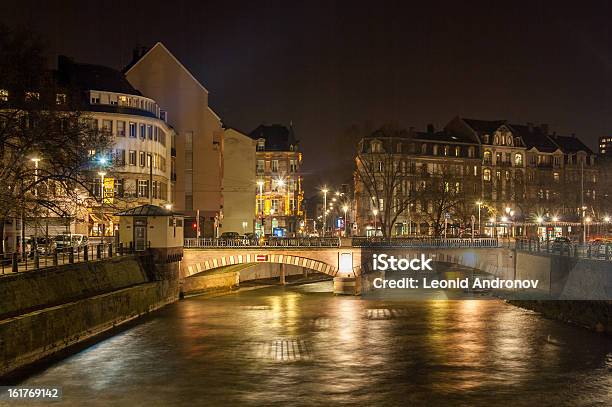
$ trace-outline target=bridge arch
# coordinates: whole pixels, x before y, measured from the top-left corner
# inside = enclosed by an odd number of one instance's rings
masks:
[[[245,265],[253,265],[270,263],[275,264],[283,264],[301,267],[317,272],[326,274],[335,277],[338,272],[337,267],[328,262],[294,254],[278,254],[274,253],[264,254],[251,253],[241,254],[228,254],[226,255],[219,255],[207,258],[199,259],[195,259],[184,267],[183,276],[185,278],[197,275],[204,272],[229,266],[244,264]]]

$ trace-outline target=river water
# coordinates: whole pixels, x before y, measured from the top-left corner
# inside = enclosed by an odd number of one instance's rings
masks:
[[[86,406],[108,406],[267,405],[278,406],[301,405],[486,405],[510,403],[514,406],[575,406],[612,405],[612,341],[594,333],[542,318],[538,314],[517,308],[497,300],[381,301],[332,296],[330,281],[295,287],[275,287],[249,291],[211,299],[194,297],[166,307],[120,333],[48,367],[22,382],[21,386],[63,386],[63,405]]]

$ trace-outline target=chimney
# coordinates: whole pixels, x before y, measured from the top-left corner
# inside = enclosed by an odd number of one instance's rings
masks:
[[[434,125],[430,123],[428,124],[427,125],[427,133],[431,134],[434,133]]]
[[[547,123],[542,123],[540,126],[540,128],[543,134],[548,135],[549,129],[549,127]]]

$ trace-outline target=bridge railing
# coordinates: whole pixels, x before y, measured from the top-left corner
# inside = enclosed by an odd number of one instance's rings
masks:
[[[357,247],[380,247],[403,248],[494,248],[501,247],[501,242],[496,238],[432,238],[427,237],[403,238],[394,238],[386,239],[379,237],[354,237],[352,240],[352,246]]]
[[[593,259],[612,261],[612,243],[596,242],[592,242],[585,244],[561,241],[547,240],[543,241],[536,239],[516,239],[516,249],[518,250],[536,253],[552,254],[570,257]]]
[[[340,239],[336,237],[310,237],[280,238],[275,237],[262,240],[257,239],[237,238],[228,239],[226,238],[184,238],[184,248],[237,248],[241,247],[246,248],[277,247],[340,247]]]

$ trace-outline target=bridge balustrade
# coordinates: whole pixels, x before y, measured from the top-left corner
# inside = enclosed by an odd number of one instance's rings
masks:
[[[377,237],[356,237],[352,239],[352,246],[357,247],[371,247],[416,248],[494,248],[501,247],[500,241],[496,238],[432,238],[427,237],[403,238],[392,238],[388,239]]]
[[[276,247],[325,247],[327,248],[340,246],[340,239],[336,237],[321,237],[317,238],[305,237],[297,237],[295,238],[269,238],[264,240],[240,238],[231,239],[223,238],[186,238],[184,241],[184,248],[232,248],[236,247],[247,248]]]
[[[536,253],[552,254],[569,257],[584,258],[608,261],[612,261],[612,243],[594,242],[584,244],[569,242],[533,239],[516,239],[516,249],[518,250]]]

